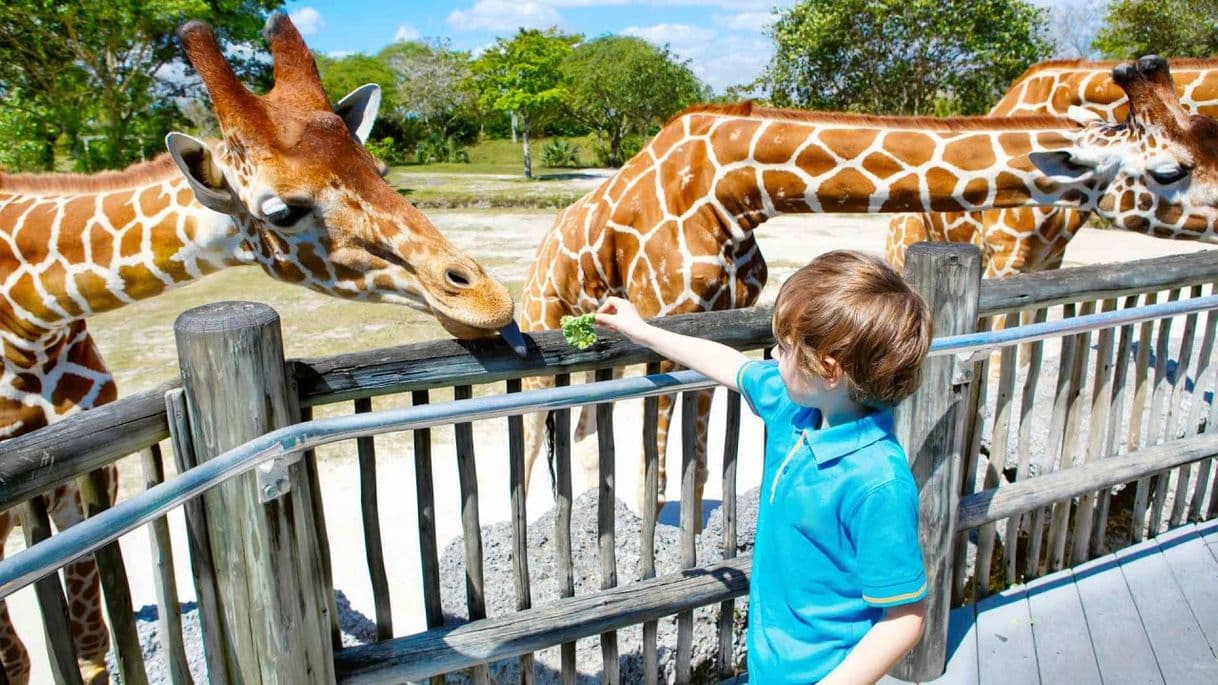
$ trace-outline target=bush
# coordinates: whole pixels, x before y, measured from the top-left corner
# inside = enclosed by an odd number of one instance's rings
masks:
[[[403,160],[403,156],[394,139],[389,137],[377,139],[370,139],[364,144],[367,151],[379,160],[388,165],[396,165],[401,164]]]
[[[573,145],[564,139],[558,138],[546,144],[543,149],[542,156],[543,165],[552,168],[559,168],[563,167],[572,168],[582,166],[580,158],[580,149],[578,145]]]
[[[598,165],[602,167],[619,167],[639,152],[643,148],[645,140],[642,135],[631,134],[623,138],[620,151],[621,160],[613,160],[609,144],[599,142],[594,148]]]
[[[439,134],[433,134],[420,142],[416,148],[416,163],[423,164],[453,162],[470,163],[469,151],[459,145],[457,139],[451,136],[445,137]]]

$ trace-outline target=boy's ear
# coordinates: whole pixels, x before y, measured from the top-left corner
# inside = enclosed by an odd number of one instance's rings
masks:
[[[829,388],[834,388],[841,382],[843,373],[841,366],[835,358],[829,355],[824,355],[821,360],[822,367],[828,375],[823,379]]]

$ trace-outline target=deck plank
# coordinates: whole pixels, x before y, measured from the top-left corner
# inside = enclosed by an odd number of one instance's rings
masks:
[[[1180,589],[1184,594],[1212,652],[1218,655],[1218,560],[1199,535],[1196,526],[1185,526],[1155,538]]]
[[[947,662],[945,672],[938,678],[927,682],[936,685],[972,685],[978,682],[980,675],[977,646],[977,635],[974,605],[964,605],[950,611],[947,641]]]
[[[1136,608],[1116,559],[1110,555],[1078,566],[1071,571],[1083,608],[1101,675],[1105,682],[1120,683],[1164,683],[1163,679]]]
[[[1120,567],[1156,657],[1162,676],[1167,683],[1218,683],[1218,667],[1208,643],[1156,540],[1144,544],[1116,551]]]
[[[1035,579],[1027,584],[1026,589],[1039,671],[1042,681],[1047,683],[1058,682],[1084,685],[1102,683],[1100,672],[1082,604],[1071,573],[1063,572]]]
[[[1215,557],[1218,558],[1218,518],[1207,522],[1197,524],[1196,527],[1198,533],[1207,544]],[[1217,492],[1214,496],[1218,496]]]
[[[981,601],[977,608],[977,639],[980,676],[978,682],[982,684],[991,683],[1006,685],[1017,685],[1021,683],[1040,684],[1040,679],[1026,594],[1024,586],[1019,585],[990,596]]]

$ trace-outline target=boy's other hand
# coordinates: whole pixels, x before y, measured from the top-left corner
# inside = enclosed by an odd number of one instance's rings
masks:
[[[639,314],[637,308],[627,300],[617,297],[609,297],[598,309],[596,313],[596,322],[621,333],[632,340],[638,343],[638,336],[648,326]]]

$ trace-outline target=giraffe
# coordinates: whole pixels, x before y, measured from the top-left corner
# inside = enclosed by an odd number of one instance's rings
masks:
[[[446,240],[425,217],[382,179],[384,169],[363,147],[380,103],[379,87],[365,85],[332,107],[324,91],[311,53],[286,14],[272,13],[263,32],[273,57],[274,87],[263,97],[248,91],[229,67],[209,26],[189,21],[177,30],[182,46],[212,99],[223,138],[205,142],[177,132],[167,135],[168,154],[125,170],[93,175],[0,175],[0,335],[4,348],[0,390],[0,439],[15,436],[115,399],[117,389],[85,324],[88,316],[151,297],[231,265],[257,265],[272,277],[341,298],[405,305],[430,312],[447,331],[460,338],[482,337],[499,332],[521,344],[509,291]],[[97,569],[91,557],[65,567],[72,634],[84,683],[107,683],[105,660],[109,639],[100,608]],[[10,684],[29,680],[30,659],[0,601],[0,656]],[[81,502],[75,485],[69,482],[46,496],[50,515],[61,530],[81,520]],[[11,510],[0,514],[0,546],[18,521]],[[112,465],[102,469],[111,503],[117,494],[116,472]]]
[[[1173,90],[1165,62],[1157,57],[1115,67],[1112,78],[1128,95],[1137,116],[1117,125],[1093,120],[1085,125],[1052,116],[1005,118],[918,118],[813,113],[761,108],[750,104],[693,107],[668,122],[648,145],[602,185],[561,212],[539,246],[522,294],[521,328],[530,331],[556,328],[562,316],[591,312],[609,295],[630,299],[645,317],[744,307],[755,303],[768,273],[751,231],[769,218],[782,213],[836,212],[843,213],[974,210],[990,207],[1049,205],[1087,208],[1116,223],[1211,232],[1218,217],[1218,151],[1215,146],[1218,121],[1203,116],[1189,120]],[[694,510],[699,512],[705,475],[705,440],[710,394],[698,398],[697,488]],[[666,480],[663,458],[673,404],[671,397],[661,399],[659,429],[660,493]],[[530,474],[540,446],[542,415],[530,419],[525,474]],[[1166,186],[1146,176],[1182,173],[1191,180]],[[551,381],[534,377],[528,386],[536,388]]]
[[[885,247],[886,259],[898,269],[903,266],[905,249],[922,240],[973,242],[982,252],[986,277],[997,277],[1060,268],[1068,243],[1089,218],[1089,212],[1072,208],[1022,207],[970,212],[903,214],[892,217]],[[1124,92],[1111,80],[1111,71],[1118,62],[1104,61],[1061,60],[1038,63],[1027,69],[989,112],[989,116],[1048,114],[1063,115],[1077,106],[1107,121],[1121,121],[1129,114]],[[1218,117],[1218,58],[1172,60],[1172,76],[1182,105],[1190,112]],[[1181,239],[1207,239],[1184,231],[1156,235]]]

